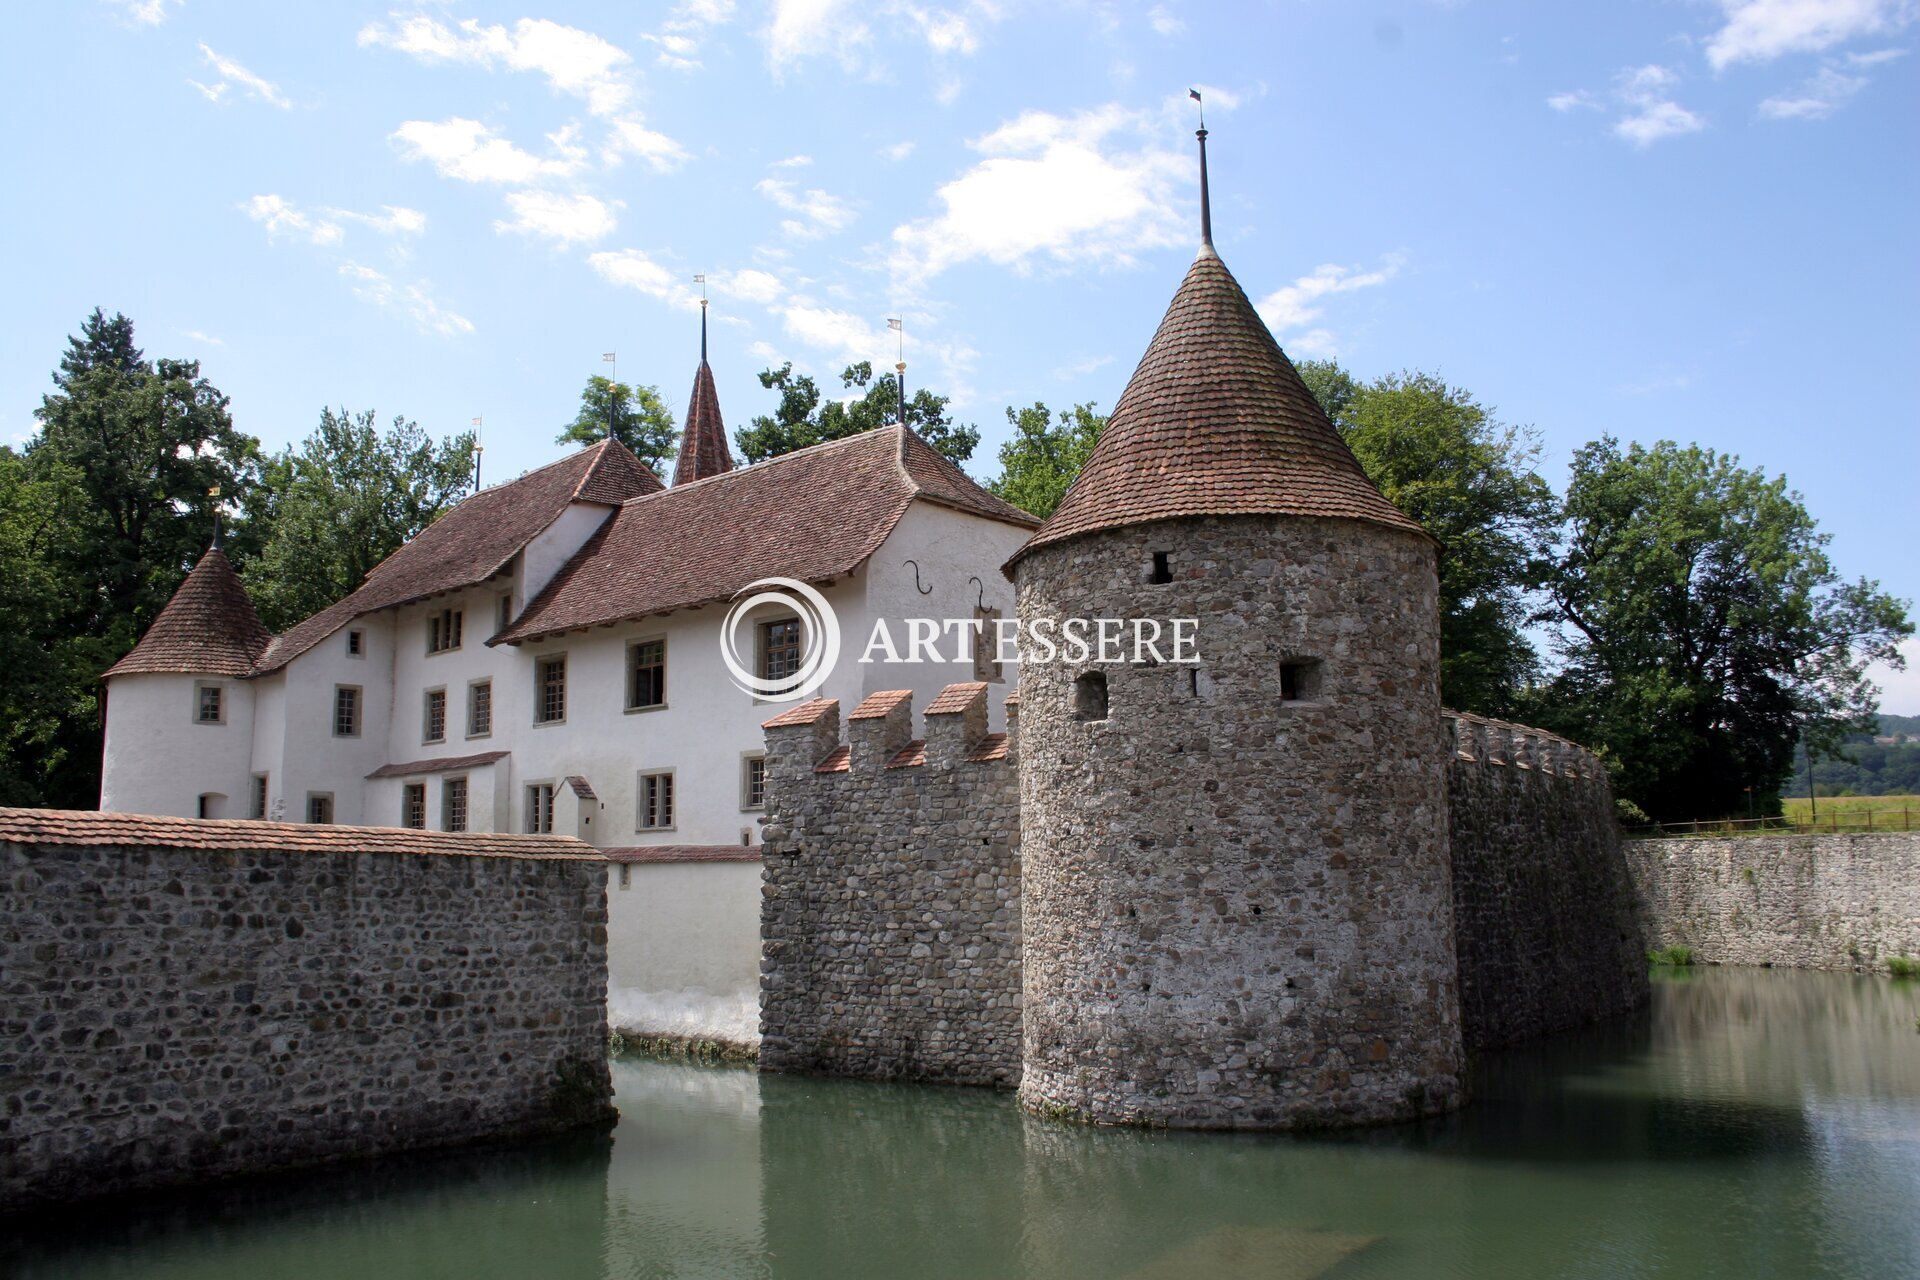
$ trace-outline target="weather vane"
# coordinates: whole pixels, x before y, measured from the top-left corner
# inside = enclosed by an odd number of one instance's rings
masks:
[[[904,341],[903,320],[899,318],[888,318],[887,323],[889,329],[898,335],[898,344],[896,368],[898,400],[898,422],[904,427],[906,423],[906,409],[907,405],[904,381],[904,373],[906,366],[904,359]]]

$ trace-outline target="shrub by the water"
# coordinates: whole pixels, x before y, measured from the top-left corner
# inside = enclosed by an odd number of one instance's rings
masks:
[[[1652,949],[1648,953],[1648,959],[1651,964],[1682,967],[1691,966],[1695,963],[1695,949],[1684,945],[1673,945],[1663,948]]]
[[[1907,978],[1920,977],[1920,959],[1906,956],[1895,956],[1888,959],[1888,969],[1891,976],[1897,978]]]

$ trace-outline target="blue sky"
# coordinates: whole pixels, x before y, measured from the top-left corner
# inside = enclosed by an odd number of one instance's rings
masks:
[[[1291,355],[1335,355],[1363,377],[1408,367],[1436,371],[1543,434],[1556,487],[1572,450],[1593,437],[1697,440],[1789,477],[1830,532],[1839,567],[1920,599],[1915,539],[1920,275],[1920,3],[1910,0],[1643,0],[1616,4],[1313,2],[1232,5],[794,0],[668,4],[268,5],[196,0],[78,0],[20,8],[5,77],[0,439],[24,440],[65,339],[95,305],[129,314],[148,353],[199,357],[243,428],[276,447],[308,433],[325,403],[404,414],[441,433],[483,416],[491,479],[544,463],[602,354],[683,406],[697,359],[696,272],[710,278],[713,363],[730,425],[772,408],[754,373],[783,359],[828,380],[850,359],[892,360],[886,317],[905,315],[910,386],[932,385],[984,431],[974,473],[992,475],[1007,404],[1113,403],[1191,256],[1197,221],[1189,84],[1206,92],[1218,246]],[[1887,710],[1920,713],[1920,661],[1888,682]]]

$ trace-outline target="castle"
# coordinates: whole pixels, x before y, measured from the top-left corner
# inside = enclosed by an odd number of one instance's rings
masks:
[[[1414,1120],[1461,1105],[1467,1051],[1612,1015],[1644,998],[1646,977],[1604,771],[1581,749],[1531,730],[1442,713],[1439,694],[1438,545],[1373,487],[1214,250],[1208,225],[1202,131],[1202,245],[1085,468],[1053,515],[1006,562],[1023,628],[1085,620],[1198,619],[1198,660],[1024,661],[1007,733],[988,732],[985,685],[956,682],[926,707],[924,736],[912,735],[910,691],[875,691],[851,711],[843,744],[838,701],[822,698],[769,720],[761,1062],[767,1068],[1017,1086],[1028,1108],[1104,1122],[1204,1128],[1309,1128]]]

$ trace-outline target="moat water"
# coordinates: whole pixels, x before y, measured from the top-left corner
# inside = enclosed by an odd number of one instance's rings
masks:
[[[1920,1262],[1920,983],[1844,975],[1712,969],[1657,972],[1652,1007],[1640,1019],[1479,1063],[1474,1106],[1442,1122],[1333,1139],[1099,1131],[1024,1116],[1004,1093],[788,1078],[629,1059],[615,1063],[621,1124],[605,1137],[280,1179],[0,1224],[0,1273],[10,1277],[191,1277],[198,1280],[574,1277],[1329,1277],[1918,1277]]]

